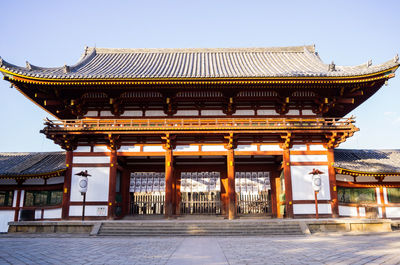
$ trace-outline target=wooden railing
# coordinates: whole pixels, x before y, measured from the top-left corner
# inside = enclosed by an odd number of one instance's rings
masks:
[[[70,131],[89,130],[193,130],[222,129],[232,129],[236,130],[251,129],[329,129],[350,129],[357,128],[352,124],[355,122],[352,116],[351,118],[216,118],[212,119],[206,118],[191,119],[193,118],[183,119],[86,119],[45,121],[48,130],[65,130]]]

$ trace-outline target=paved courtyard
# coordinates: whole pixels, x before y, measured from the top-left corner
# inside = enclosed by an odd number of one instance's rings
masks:
[[[0,264],[339,264],[400,264],[400,233],[363,236],[349,235],[298,236],[282,237],[153,237],[128,238],[122,237],[91,238],[87,237],[25,237],[9,237],[5,236],[0,238]]]

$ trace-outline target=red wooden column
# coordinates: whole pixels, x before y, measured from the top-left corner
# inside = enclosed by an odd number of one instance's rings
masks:
[[[276,183],[275,178],[276,180],[277,172],[270,172],[270,178],[271,196],[271,209],[272,215],[273,217],[277,217],[277,198]]]
[[[126,169],[124,169],[122,173],[121,187],[122,197],[122,216],[129,214],[129,209],[130,203],[129,199],[130,191],[129,192],[130,186],[130,171]]]
[[[231,148],[227,150],[227,168],[228,188],[228,216],[229,220],[235,219],[236,215],[236,202],[235,181],[235,175],[234,154],[234,150],[235,149]]]
[[[290,165],[290,152],[289,148],[285,148],[283,152],[283,168],[284,172],[285,188],[285,197],[286,213],[286,217],[289,218],[293,218],[293,211],[292,190],[291,176]]]
[[[338,208],[338,199],[336,181],[336,175],[335,170],[333,166],[334,164],[334,149],[330,147],[327,151],[328,159],[328,169],[329,181],[330,189],[331,199],[332,217],[336,219],[339,215]]]
[[[383,188],[384,188],[383,186],[379,186],[379,192],[378,196],[380,197],[381,205],[380,204],[382,211],[382,218],[384,219],[388,218],[386,216],[386,206],[384,198]]]
[[[72,169],[73,155],[73,151],[71,150],[67,150],[66,153],[66,166],[67,168],[65,172],[64,179],[63,193],[62,206],[62,218],[63,220],[68,219],[69,215],[70,198],[70,194],[72,177]]]
[[[117,166],[117,150],[113,149],[111,149],[110,160],[110,167],[109,182],[109,186],[108,207],[108,219],[113,219],[115,216],[114,208],[115,204],[116,196],[116,186]]]
[[[165,217],[169,218],[172,217],[173,213],[173,177],[173,153],[171,148],[166,148],[165,157],[165,209]]]
[[[174,194],[175,192],[174,201],[174,214],[176,215],[180,215],[180,211],[181,195],[180,189],[181,185],[181,180],[180,175],[181,177],[181,171],[174,170]]]
[[[226,216],[227,216],[228,212],[228,184],[227,173],[224,169],[220,174],[220,192],[221,210],[221,215]]]
[[[19,217],[20,206],[21,198],[21,185],[18,183],[17,197],[16,204],[15,212],[14,217],[14,221],[18,221]]]

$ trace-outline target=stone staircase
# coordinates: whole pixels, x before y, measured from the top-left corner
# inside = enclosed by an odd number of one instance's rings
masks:
[[[127,222],[123,221],[119,222],[103,222],[97,235],[100,236],[263,236],[286,235],[303,235],[302,229],[299,222],[293,221],[287,222],[265,221],[230,221],[226,220],[208,221],[176,221],[167,220],[165,221],[133,221]]]

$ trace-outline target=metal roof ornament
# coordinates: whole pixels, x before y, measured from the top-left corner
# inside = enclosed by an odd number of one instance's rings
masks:
[[[328,71],[332,72],[330,71],[336,71],[335,66],[335,64],[333,60],[331,64],[329,64],[328,69]]]
[[[70,71],[70,67],[69,66],[65,64],[63,67],[64,74],[65,73],[69,73]]]
[[[398,63],[399,59],[399,55],[397,53],[393,60],[395,63]]]
[[[1,56],[0,59],[0,67],[3,66],[3,60]]]
[[[32,69],[32,68],[31,64],[27,61],[26,62],[26,67],[30,72]]]
[[[370,67],[372,64],[372,60],[369,60],[367,63],[367,67]]]

